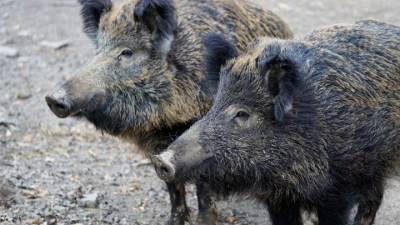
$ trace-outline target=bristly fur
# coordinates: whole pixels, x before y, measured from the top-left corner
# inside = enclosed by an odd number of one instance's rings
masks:
[[[246,52],[228,63],[221,71],[221,79],[213,107],[205,116],[170,145],[167,152],[171,155],[169,164],[176,172],[164,179],[183,180],[187,179],[200,180],[217,192],[226,194],[239,193],[248,193],[267,204],[273,224],[300,224],[300,208],[316,208],[320,225],[348,225],[351,208],[358,203],[358,209],[354,224],[372,225],[381,203],[386,179],[396,172],[400,159],[400,27],[375,21],[362,21],[354,24],[332,26],[314,31],[303,39],[294,41],[262,39]],[[247,116],[243,119],[238,112],[247,111]]]
[[[91,39],[96,42],[96,38],[99,26],[100,19],[102,14],[112,9],[112,4],[111,0],[79,0],[79,3],[82,5],[81,10],[81,14],[83,21],[83,25],[84,31],[89,37]]]
[[[225,39],[221,34],[211,33],[206,36],[203,40],[204,52],[204,60],[205,74],[205,78],[210,89],[211,93],[216,93],[216,92],[220,78],[219,74],[222,66],[229,60],[233,58],[238,56],[238,52],[235,46]]]

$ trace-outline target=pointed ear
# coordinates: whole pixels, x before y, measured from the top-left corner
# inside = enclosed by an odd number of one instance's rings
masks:
[[[88,36],[91,39],[96,42],[96,39],[99,26],[100,19],[103,13],[107,12],[107,11],[111,10],[112,6],[112,4],[111,0],[78,0],[81,5],[81,14],[83,21],[83,25],[84,31]]]
[[[269,92],[274,99],[274,103],[273,108],[274,116],[277,121],[282,122],[287,114],[291,112],[293,104],[293,100],[295,92],[299,86],[299,75],[297,71],[296,67],[293,63],[288,60],[275,58],[265,62],[260,62],[261,69],[261,73],[264,77]]]
[[[238,52],[235,46],[224,38],[222,35],[214,33],[210,33],[203,39],[204,55],[205,78],[208,86],[213,96],[215,94],[217,89],[220,78],[220,74],[221,68],[225,65],[227,61],[238,56]]]
[[[134,15],[135,21],[142,24],[152,35],[153,47],[155,51],[165,55],[169,52],[174,36],[177,26],[176,10],[174,6],[170,0],[141,0],[135,5]]]

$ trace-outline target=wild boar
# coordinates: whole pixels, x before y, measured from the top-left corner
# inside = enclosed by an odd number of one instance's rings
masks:
[[[350,208],[359,203],[354,225],[372,225],[382,199],[385,179],[395,172],[395,168],[400,162],[400,27],[374,21],[362,21],[349,25],[338,25],[317,30],[300,40],[277,40],[262,38],[254,44],[243,54],[227,62],[221,71],[219,87],[214,104],[209,112],[169,146],[167,150],[152,158],[158,175],[167,182],[180,182],[191,181],[207,183],[212,190],[219,194],[243,193],[250,194],[267,205],[273,225],[301,225],[300,209],[316,209],[320,225],[348,225]],[[220,44],[229,47],[229,41]]]

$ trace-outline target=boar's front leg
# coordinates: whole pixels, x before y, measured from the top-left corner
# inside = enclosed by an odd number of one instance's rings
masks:
[[[367,190],[363,195],[359,203],[357,213],[354,221],[354,225],[372,225],[374,222],[376,214],[381,204],[383,196],[384,189],[382,183],[377,184],[379,185],[374,185],[374,187],[370,189]]]
[[[188,207],[186,203],[186,196],[185,187],[183,183],[178,183],[170,182],[166,184],[168,185],[167,186],[170,197],[171,205],[171,213],[169,221],[168,220],[167,225],[184,225],[186,220],[190,225],[191,223],[190,216],[190,212]]]
[[[213,199],[209,190],[210,190],[206,184],[202,183],[197,183],[196,186],[197,190],[198,204],[198,208],[199,210],[197,220],[197,225],[216,225],[217,223],[217,219],[218,215],[216,207]]]
[[[268,211],[273,225],[303,225],[303,223],[301,215],[300,205],[293,202],[287,201],[289,202],[281,202],[277,204],[271,202],[267,202]]]
[[[344,196],[338,195],[333,195],[321,203],[317,210],[318,212],[319,225],[347,225],[349,220],[350,211],[353,205],[354,205],[352,201]]]

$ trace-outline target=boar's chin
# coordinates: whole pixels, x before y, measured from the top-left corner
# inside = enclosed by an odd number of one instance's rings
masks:
[[[114,102],[112,98],[106,98],[100,95],[92,97],[90,101],[84,106],[82,108],[79,113],[74,116],[77,117],[83,117],[93,124],[98,129],[105,132],[115,136],[121,135],[129,129],[131,121],[126,121],[128,117],[124,116],[124,112],[118,113],[114,113],[117,111],[118,107]]]
[[[128,126],[124,125],[125,124],[121,121],[115,118],[110,117],[106,112],[95,112],[93,113],[85,114],[86,119],[93,124],[94,124],[97,129],[98,129],[114,136],[118,136],[123,134],[124,133],[128,130]]]
[[[206,183],[213,182],[213,178],[215,177],[215,172],[217,167],[217,163],[216,158],[212,157],[203,161],[202,163],[191,168],[182,168],[178,170],[177,171],[176,178],[181,181],[194,183],[195,182],[204,182]]]

